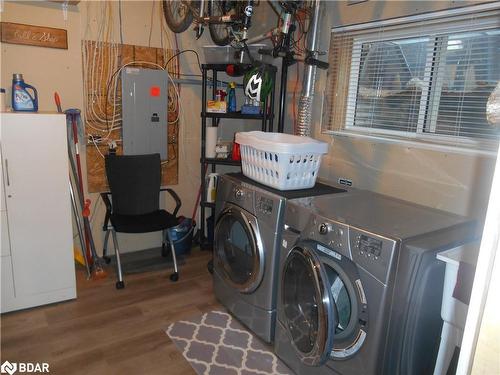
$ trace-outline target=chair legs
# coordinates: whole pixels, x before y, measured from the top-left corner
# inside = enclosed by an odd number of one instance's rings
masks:
[[[163,257],[167,257],[168,255],[168,250],[166,246],[167,235],[167,231],[169,230],[163,230],[162,233],[162,241],[161,256]]]
[[[107,247],[109,238],[109,234],[111,233],[114,246],[115,250],[116,262],[117,279],[116,286],[117,289],[123,289],[125,286],[123,279],[123,273],[121,263],[119,247],[116,232],[113,227],[109,227],[105,234],[103,248],[103,259],[108,263],[110,262],[110,258],[106,255],[107,253]],[[169,241],[170,247],[174,269],[174,272],[170,276],[170,280],[174,282],[178,281],[179,275],[174,243],[170,236],[169,230],[164,230],[162,238],[162,256],[163,254],[164,247],[166,251],[165,242]]]
[[[116,259],[117,275],[118,280],[116,283],[116,288],[119,289],[123,289],[124,287],[123,276],[121,264],[119,247],[117,239],[116,232],[113,228],[111,230],[115,252]]]
[[[172,239],[168,230],[166,230],[166,235],[168,239],[170,246],[172,257],[174,269],[174,274],[173,272],[170,276],[170,280],[174,282],[178,281],[179,277],[178,268],[175,251],[174,242]]]
[[[112,259],[108,256],[107,255],[107,247],[109,236],[111,229],[108,229],[105,234],[103,246],[103,255],[102,257],[106,263],[107,264],[109,264],[111,260]]]

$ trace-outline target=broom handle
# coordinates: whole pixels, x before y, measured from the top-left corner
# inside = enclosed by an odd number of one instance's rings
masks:
[[[78,188],[75,193],[78,197],[78,201],[80,205],[82,212],[84,207],[83,185],[81,167],[79,151],[78,144],[77,128],[74,114],[71,114],[71,121],[73,136],[73,140],[75,148],[75,159],[72,154],[70,145],[68,145],[68,151],[70,163],[75,182],[78,184]],[[93,258],[91,247],[90,238],[93,236],[85,224],[83,229],[84,233],[86,249],[86,258],[88,263],[92,264],[93,261],[92,256]],[[76,166],[75,164],[75,160],[76,158]]]
[[[76,116],[72,114],[71,116],[71,120],[73,136],[73,140],[75,148],[75,152],[77,168],[78,178],[79,188],[81,196],[82,206],[83,204],[84,198],[83,181],[80,156],[79,151],[78,131],[76,121]]]
[[[86,249],[84,240],[84,236],[82,228],[81,218],[79,215],[75,196],[73,187],[71,181],[71,177],[69,177],[69,187],[73,213],[77,228],[78,234],[80,241],[81,250],[86,268],[88,278],[90,278],[91,274],[86,254]]]

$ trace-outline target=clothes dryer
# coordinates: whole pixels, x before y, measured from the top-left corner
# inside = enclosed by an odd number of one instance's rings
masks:
[[[436,253],[476,239],[475,223],[463,217],[364,191],[352,191],[344,194],[299,199],[288,202],[285,211],[279,272],[275,353],[299,375],[336,374],[348,375],[393,374],[417,375],[432,374],[441,329],[440,306],[445,265],[436,260]]]

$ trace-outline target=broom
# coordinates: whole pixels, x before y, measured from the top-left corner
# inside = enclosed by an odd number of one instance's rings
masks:
[[[90,265],[92,261],[92,271],[91,275],[93,279],[99,279],[107,277],[107,273],[104,269],[102,260],[97,254],[94,243],[89,219],[91,199],[84,199],[83,182],[78,144],[78,131],[76,121],[76,116],[80,115],[80,110],[71,109],[66,111],[66,115],[70,115],[73,134],[73,138],[75,146],[76,167],[70,147],[68,147],[69,158],[71,167],[75,181],[78,182],[79,189],[75,192],[78,197],[78,201],[80,205],[83,218],[85,242],[86,248],[86,256]],[[54,95],[58,111],[62,112],[61,104],[59,96],[56,92]]]

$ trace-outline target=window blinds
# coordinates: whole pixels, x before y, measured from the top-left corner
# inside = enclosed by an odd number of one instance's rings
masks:
[[[356,51],[353,55],[352,63],[358,74],[357,86],[348,97],[347,115],[349,125],[367,128],[384,129],[393,131],[416,132],[419,120],[420,106],[426,95],[431,68],[427,63],[427,58],[433,47],[428,38],[389,40],[369,42],[356,41]]]
[[[325,103],[322,123],[326,125],[326,129],[336,131],[342,129],[345,123],[345,119],[346,111],[345,112],[346,101],[349,91],[350,71],[352,55],[353,37],[348,34],[337,34],[333,33],[331,39],[329,52],[329,68],[324,103]]]
[[[438,37],[436,42],[440,45],[436,60],[437,69],[433,85],[434,94],[426,131],[441,135],[490,138],[497,134],[496,129],[489,125],[486,119],[486,105],[489,97],[500,78],[500,29],[492,29],[490,30],[469,32],[445,35]]]
[[[411,23],[405,23],[403,19],[390,25],[375,22],[367,27],[333,29],[330,47],[330,62],[323,120],[323,128],[334,132],[342,129],[409,137],[428,136],[445,140],[461,138],[498,139],[499,131],[486,122],[486,101],[500,78],[500,13],[498,9],[457,16],[431,18],[424,21],[417,20],[413,17]]]

